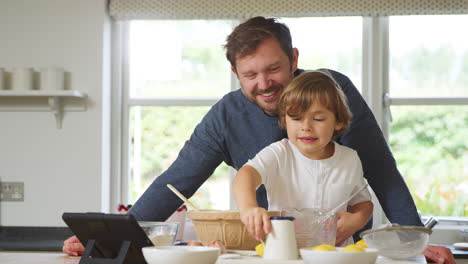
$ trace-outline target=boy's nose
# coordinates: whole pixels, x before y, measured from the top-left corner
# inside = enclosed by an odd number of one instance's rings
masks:
[[[302,122],[301,130],[304,131],[310,131],[311,129],[311,122],[306,119]]]

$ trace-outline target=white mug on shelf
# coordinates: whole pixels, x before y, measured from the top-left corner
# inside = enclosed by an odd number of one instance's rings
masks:
[[[50,67],[46,68],[42,68],[40,71],[40,77],[39,75],[40,81],[40,90],[63,90],[64,88],[64,70],[63,68],[55,67]]]
[[[12,81],[12,89],[18,91],[25,91],[32,90],[33,88],[33,69],[31,68],[15,68],[14,70],[13,68]]]

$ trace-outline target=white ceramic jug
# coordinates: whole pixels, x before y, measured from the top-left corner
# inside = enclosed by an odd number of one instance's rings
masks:
[[[295,231],[294,222],[294,217],[282,216],[272,216],[270,218],[272,225],[272,231],[268,235],[265,244],[264,254],[263,258],[273,260],[293,260],[298,259],[298,251],[296,243]]]

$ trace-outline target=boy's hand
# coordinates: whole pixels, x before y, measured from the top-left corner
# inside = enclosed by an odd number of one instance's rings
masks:
[[[350,237],[356,232],[360,229],[361,222],[360,217],[355,214],[348,212],[343,211],[339,211],[338,213],[337,211],[338,219],[337,225],[336,242],[336,246],[340,246]]]
[[[261,207],[249,207],[240,210],[240,216],[242,221],[246,227],[248,232],[253,238],[257,240],[261,240],[264,234],[268,234],[271,230],[271,222],[268,215],[266,210]]]

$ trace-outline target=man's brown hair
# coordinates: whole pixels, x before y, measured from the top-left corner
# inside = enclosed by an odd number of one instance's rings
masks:
[[[286,87],[280,98],[278,107],[279,115],[279,125],[286,130],[286,123],[285,119],[287,115],[291,117],[298,117],[304,114],[311,106],[314,102],[318,102],[332,112],[335,116],[337,123],[343,124],[343,128],[334,132],[334,136],[336,136],[344,134],[350,125],[352,115],[347,104],[346,98],[340,87],[338,85],[328,72],[318,71],[308,71],[310,72],[305,72],[294,78]]]
[[[292,62],[293,56],[293,52],[291,36],[289,29],[285,24],[280,22],[275,18],[267,18],[259,16],[251,18],[237,26],[227,38],[224,47],[226,50],[226,57],[236,72],[236,58],[247,56],[255,52],[257,48],[264,40],[272,38],[276,39],[279,43],[282,49],[289,58],[290,62]]]

